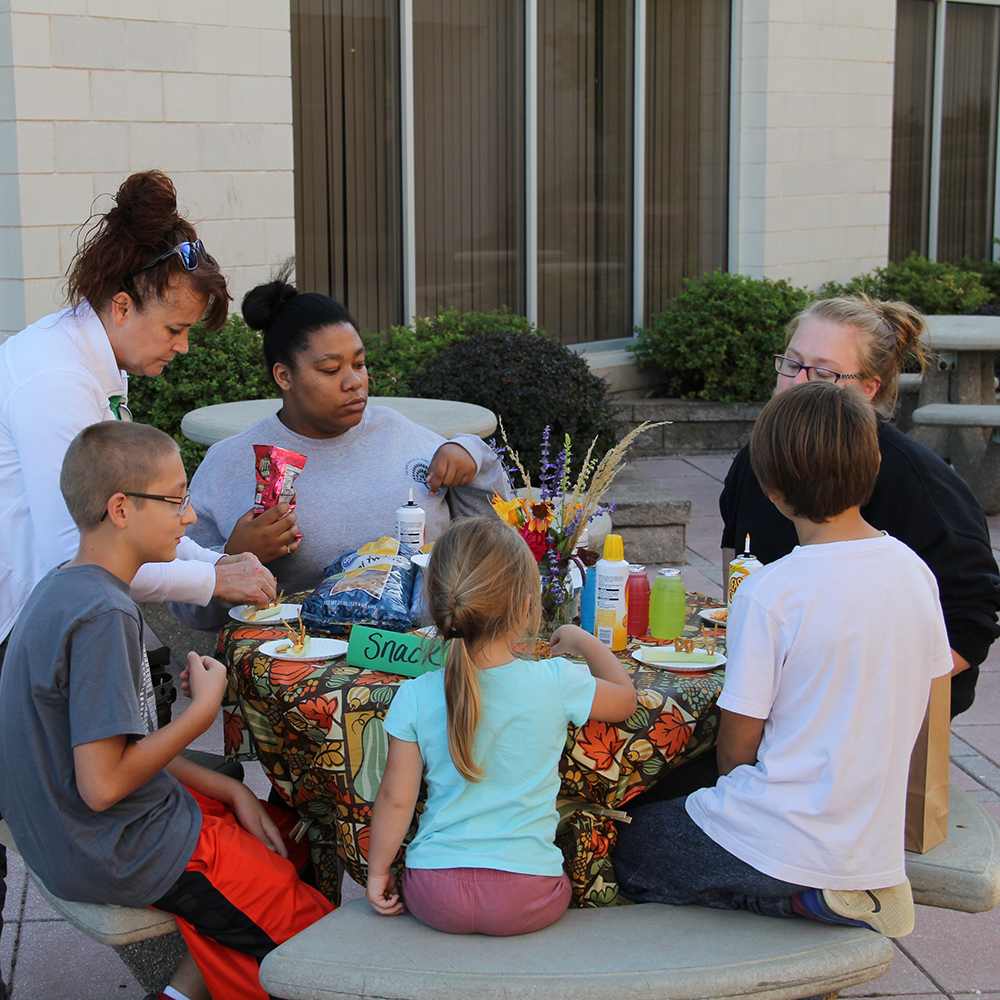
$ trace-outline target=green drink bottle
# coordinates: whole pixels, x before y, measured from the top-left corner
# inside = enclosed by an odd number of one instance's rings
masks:
[[[677,638],[682,632],[685,622],[686,601],[683,581],[679,569],[664,568],[659,570],[651,592],[649,611],[650,634],[655,638],[671,640]]]

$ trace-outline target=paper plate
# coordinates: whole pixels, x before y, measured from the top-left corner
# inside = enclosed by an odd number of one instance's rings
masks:
[[[693,663],[647,662],[643,656],[644,649],[640,647],[631,653],[633,659],[647,667],[675,672],[684,673],[690,672],[695,673],[713,670],[725,664],[727,657],[720,652],[714,653],[714,663]],[[673,646],[653,647],[667,652],[673,651]],[[699,648],[697,652],[703,652]]]
[[[291,638],[273,640],[263,643],[259,648],[259,652],[263,655],[284,660],[307,661],[316,661],[334,659],[347,653],[348,647],[348,642],[338,639],[323,637],[310,637],[303,653],[296,653],[291,649],[292,642]],[[279,652],[283,647],[288,647],[286,651]]]
[[[301,606],[297,604],[283,604],[278,608],[273,608],[264,610],[256,609],[249,605],[242,605],[234,607],[229,610],[229,616],[234,620],[250,624],[280,624],[280,619],[284,618],[287,622],[296,622]],[[257,610],[257,616],[252,619],[245,617],[250,610]]]
[[[708,624],[715,627],[726,628],[727,621],[724,619],[720,621],[712,617],[720,612],[726,612],[726,608],[715,607],[717,608],[710,608],[699,611],[699,617]]]

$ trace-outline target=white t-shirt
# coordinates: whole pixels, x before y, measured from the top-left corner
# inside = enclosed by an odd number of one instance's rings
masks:
[[[878,538],[802,546],[750,576],[740,587],[730,616],[728,661],[720,708],[766,721],[756,765],[740,765],[713,786],[689,795],[686,808],[694,823],[726,850],[766,874],[795,884],[834,889],[872,889],[899,884],[905,879],[903,835],[909,757],[927,707],[931,678],[950,673],[952,662],[935,580],[925,563],[902,543],[886,534]]]

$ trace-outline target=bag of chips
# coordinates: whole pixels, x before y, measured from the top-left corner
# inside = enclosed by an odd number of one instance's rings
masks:
[[[288,503],[290,511],[295,508],[295,498],[294,481],[301,472],[307,460],[306,456],[278,446],[254,445],[256,481],[254,509],[261,513],[282,502]]]
[[[413,594],[414,568],[409,560],[414,551],[396,539],[384,537],[362,546],[358,551],[345,553],[324,571],[324,580],[302,606],[302,621],[309,629],[330,634],[344,634],[344,625],[361,623],[393,631],[408,631],[413,625],[410,611]]]

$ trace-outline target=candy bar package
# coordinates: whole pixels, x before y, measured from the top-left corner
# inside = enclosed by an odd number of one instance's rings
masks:
[[[307,460],[306,456],[278,446],[254,445],[256,480],[256,488],[254,509],[261,513],[282,502],[288,503],[291,511],[295,506],[295,498],[294,481],[301,472]]]
[[[310,630],[333,634],[344,634],[344,625],[361,623],[393,631],[406,631],[412,627],[411,608],[415,570],[410,559],[414,551],[394,538],[382,537],[378,541],[368,543],[355,552],[345,553],[324,571],[324,580],[302,606],[302,621]]]

